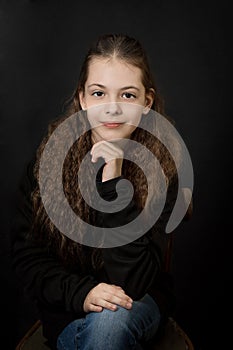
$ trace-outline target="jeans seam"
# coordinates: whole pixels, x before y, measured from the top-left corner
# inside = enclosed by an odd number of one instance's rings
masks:
[[[63,338],[58,338],[58,343],[62,344],[61,345],[63,350],[66,350],[66,347],[64,346],[65,344],[62,339]]]
[[[85,327],[86,329],[86,323],[85,319],[82,319],[81,325],[78,326],[76,330],[75,341],[75,343],[77,350],[81,349],[80,348],[80,341],[79,343],[78,338],[79,332],[80,332],[84,330]]]

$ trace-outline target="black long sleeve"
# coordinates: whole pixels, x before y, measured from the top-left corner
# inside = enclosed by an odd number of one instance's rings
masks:
[[[32,206],[30,194],[35,184],[33,176],[33,161],[31,161],[27,168],[19,189],[18,212],[13,225],[12,263],[15,270],[25,288],[30,295],[38,301],[49,308],[56,308],[70,312],[74,312],[78,315],[83,315],[82,305],[87,294],[98,283],[93,276],[89,275],[84,276],[80,273],[72,273],[66,269],[54,254],[45,246],[41,246],[28,237],[28,233],[30,229],[32,221]]]
[[[150,239],[149,231],[137,239],[127,244],[111,248],[104,248],[103,250],[104,266],[110,283],[120,285],[125,291],[129,295],[135,300],[139,299],[147,292],[154,282],[161,269],[161,256],[159,242]],[[99,214],[99,220],[104,228],[114,227],[114,234],[117,235],[117,234],[121,235],[121,227],[138,216],[139,211],[133,199],[132,199],[128,205],[121,211],[113,213],[109,213],[103,212]],[[99,193],[103,199],[110,202],[116,199],[116,183],[123,178],[122,176],[105,182],[98,182],[97,186]],[[128,202],[129,193],[124,186],[118,191],[118,194],[121,198],[121,203]]]

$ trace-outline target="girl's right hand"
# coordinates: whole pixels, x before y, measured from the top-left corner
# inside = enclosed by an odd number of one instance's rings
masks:
[[[112,285],[104,283],[100,283],[90,290],[85,299],[83,305],[84,312],[88,313],[89,312],[101,312],[105,308],[113,311],[117,310],[117,305],[118,305],[127,309],[131,309],[133,300],[125,294],[124,290],[119,286]]]
[[[92,148],[90,153],[92,157],[92,162],[96,162],[101,156],[103,158],[105,162],[105,167],[104,165],[102,176],[102,180],[103,182],[119,176],[121,176],[123,159],[123,155],[124,155],[123,151],[116,142],[110,142],[102,140],[94,144]]]

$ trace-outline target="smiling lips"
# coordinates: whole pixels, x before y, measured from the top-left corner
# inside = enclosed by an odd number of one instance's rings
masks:
[[[102,124],[104,125],[104,126],[108,128],[116,128],[122,125],[124,123],[116,123],[110,122],[106,122]]]

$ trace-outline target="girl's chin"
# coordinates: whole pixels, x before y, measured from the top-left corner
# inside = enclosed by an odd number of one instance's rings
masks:
[[[106,141],[110,141],[116,139],[128,139],[130,138],[133,131],[134,131],[135,127],[129,126],[128,128],[124,128],[124,130],[120,127],[110,127],[100,126],[102,127],[97,127],[92,129],[93,140],[95,140],[95,143],[101,141],[105,140]]]

